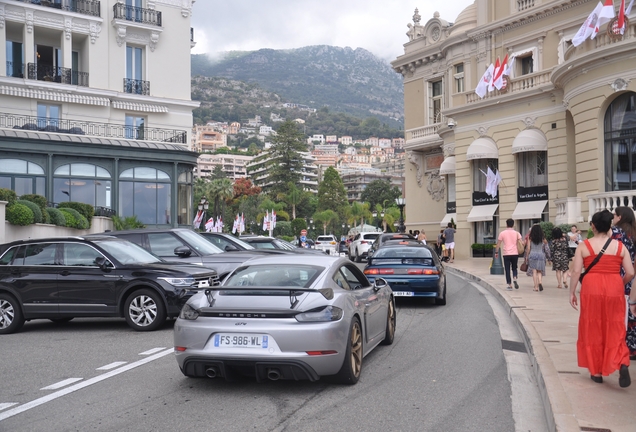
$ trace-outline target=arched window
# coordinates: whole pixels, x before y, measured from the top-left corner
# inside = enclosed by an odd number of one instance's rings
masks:
[[[620,96],[613,101],[608,108],[605,115],[604,126],[605,156],[605,187],[606,191],[636,190],[636,93],[630,92]]]
[[[110,172],[103,168],[92,164],[80,163],[73,163],[60,166],[54,172],[54,203],[70,201],[85,203],[98,207],[111,208],[111,176]]]
[[[0,159],[0,188],[12,189],[18,196],[35,193],[44,196],[45,194],[45,182],[44,169],[39,165],[25,160],[15,159]]]
[[[119,213],[120,217],[136,216],[139,221],[147,225],[162,225],[171,223],[171,180],[169,175],[163,171],[148,167],[137,167],[123,171],[119,177]]]

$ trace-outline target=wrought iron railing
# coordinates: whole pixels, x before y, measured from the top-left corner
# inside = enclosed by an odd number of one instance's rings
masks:
[[[187,131],[148,127],[144,125],[140,126],[92,122],[81,120],[59,119],[4,113],[0,113],[0,128],[50,132],[79,135],[85,135],[109,138],[141,140],[182,144],[187,144]]]
[[[121,19],[134,22],[159,26],[160,28],[162,25],[162,13],[159,11],[132,6],[121,3],[118,3],[113,6],[114,16],[115,19]]]
[[[94,206],[94,216],[103,217],[111,217],[116,215],[116,211],[114,209],[100,206]]]
[[[6,77],[24,78],[24,65],[23,63],[19,63],[15,64],[11,61],[7,61],[6,64]]]
[[[73,71],[71,68],[57,67],[50,65],[38,65],[34,63],[28,63],[27,68],[27,78],[35,80],[55,82],[58,83],[88,87],[89,85],[89,74],[85,72]]]
[[[132,79],[128,78],[124,78],[123,83],[124,92],[127,93],[143,95],[150,95],[150,82],[148,81]]]
[[[15,0],[24,3],[29,3],[57,9],[69,11],[92,16],[101,17],[100,7],[101,9],[100,1],[92,0]]]

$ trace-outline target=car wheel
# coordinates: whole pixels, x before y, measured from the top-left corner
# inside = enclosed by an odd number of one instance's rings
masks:
[[[65,324],[73,320],[73,317],[68,318],[68,317],[66,318],[60,318],[50,319],[50,321],[56,324]]]
[[[438,305],[446,305],[446,281],[444,284],[443,295],[442,297],[438,299],[437,297],[435,300],[435,304]]]
[[[356,251],[356,255],[355,260],[356,263],[360,263],[361,261],[361,257],[359,251]]]
[[[383,345],[391,345],[394,340],[396,325],[396,312],[394,303],[394,299],[390,299],[388,307],[387,318],[387,324],[386,328],[385,339],[380,343]]]
[[[351,253],[350,249],[348,252],[348,257],[350,261],[353,261],[354,259],[351,254]]]
[[[0,293],[0,334],[8,334],[16,332],[21,328],[25,321],[21,310],[17,300],[13,296],[4,293]]]
[[[363,354],[363,337],[360,322],[357,318],[353,318],[350,329],[344,362],[340,370],[336,376],[336,380],[343,384],[355,384],[358,382],[360,375],[362,366]]]
[[[166,318],[166,314],[165,307],[161,298],[156,292],[146,289],[142,289],[134,292],[127,298],[124,308],[124,313],[126,320],[130,327],[137,331],[151,331],[155,330],[165,322]]]

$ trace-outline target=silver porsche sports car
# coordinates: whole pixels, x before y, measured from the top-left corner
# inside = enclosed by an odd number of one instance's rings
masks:
[[[392,292],[387,282],[378,277],[372,285],[360,270],[348,260],[329,256],[292,254],[251,259],[233,271],[222,284],[194,295],[183,308],[174,326],[174,346],[177,361],[182,372],[187,376],[231,379],[239,375],[255,377],[259,381],[268,379],[309,380],[314,381],[323,376],[334,376],[337,381],[346,384],[355,384],[360,376],[363,358],[379,344],[389,344],[393,342],[396,325],[396,312]]]

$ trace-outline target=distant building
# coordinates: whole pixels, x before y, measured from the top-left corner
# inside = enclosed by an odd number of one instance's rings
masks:
[[[241,129],[241,124],[238,122],[231,122],[228,129],[228,134],[234,135],[239,133],[240,127]]]
[[[194,150],[198,152],[211,152],[215,151],[219,148],[227,146],[227,136],[225,133],[217,131],[214,126],[207,125],[203,126],[198,125],[193,128],[194,144]]]
[[[247,165],[248,176],[254,185],[261,187],[264,192],[273,186],[273,182],[269,180],[268,165],[271,160],[269,152],[264,152]],[[316,194],[318,191],[318,167],[315,162],[315,157],[308,152],[302,152],[304,162],[303,165],[301,179],[298,186],[302,187],[303,190]]]
[[[251,162],[256,156],[242,155],[214,154],[206,154],[204,153],[199,156],[194,174],[198,178],[210,177],[216,166],[220,166],[228,177],[233,180],[247,177],[247,164]]]
[[[312,144],[317,142],[324,145],[325,141],[324,135],[320,134],[314,134],[313,136],[307,139],[307,143],[310,144]]]
[[[362,192],[365,190],[369,183],[375,180],[389,180],[392,186],[396,186],[403,191],[404,178],[401,176],[395,176],[382,173],[377,169],[372,169],[364,171],[360,170],[356,171],[344,171],[341,175],[347,194],[348,201],[351,203],[355,201],[360,201]]]
[[[336,135],[328,135],[325,137],[325,141],[328,143],[338,143],[338,140]]]
[[[405,144],[405,139],[403,138],[393,138],[392,141],[392,147],[395,149],[403,149]]]
[[[271,126],[260,126],[259,131],[259,135],[268,136],[273,133],[275,133],[275,132]]]
[[[339,140],[340,143],[346,146],[352,145],[353,141],[352,137],[350,136],[342,136]]]

